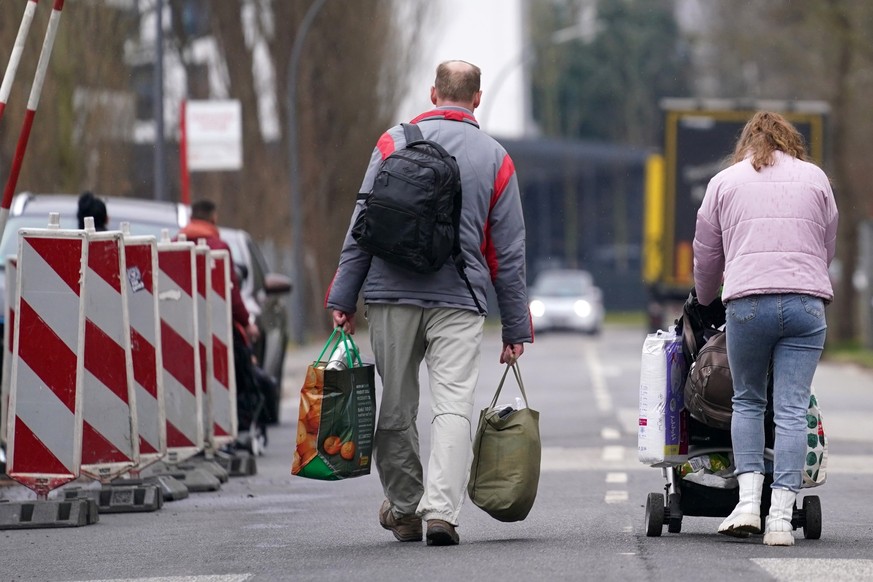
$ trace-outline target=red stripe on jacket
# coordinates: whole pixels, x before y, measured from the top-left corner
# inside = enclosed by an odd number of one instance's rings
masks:
[[[481,250],[486,259],[489,269],[492,282],[496,280],[498,268],[498,262],[490,231],[490,214],[506,187],[515,171],[514,164],[510,156],[506,154],[496,175],[491,199],[489,207],[488,219],[485,224],[484,241]]]
[[[376,147],[380,150],[383,160],[387,158],[389,155],[395,151],[395,144],[393,139],[388,132],[384,132],[379,139]]]

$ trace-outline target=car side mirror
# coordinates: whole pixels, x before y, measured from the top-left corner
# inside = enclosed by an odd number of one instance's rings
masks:
[[[249,272],[247,265],[234,263],[234,267],[236,271],[237,276],[240,282],[245,281],[248,277]]]
[[[291,292],[293,287],[290,277],[277,273],[266,273],[264,281],[264,290],[268,295],[281,294],[287,294]]]

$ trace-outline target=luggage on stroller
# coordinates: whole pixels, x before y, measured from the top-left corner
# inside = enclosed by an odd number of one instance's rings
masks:
[[[680,533],[683,516],[727,517],[739,501],[738,486],[733,471],[730,426],[732,386],[724,341],[725,306],[718,300],[707,306],[700,306],[693,288],[683,308],[682,316],[676,322],[675,332],[682,337],[682,348],[688,367],[684,390],[685,420],[687,436],[687,460],[660,467],[666,481],[663,493],[648,493],[645,512],[646,535],[650,537],[660,536],[665,523],[670,533]],[[807,495],[802,498],[802,507],[794,510],[792,525],[794,529],[802,529],[806,539],[818,539],[821,534],[821,506],[818,496]],[[768,405],[765,417],[765,458],[771,462],[775,428],[772,406]],[[771,473],[766,475],[761,503],[762,523],[769,510],[769,486],[774,478]],[[772,382],[768,390],[772,402]]]

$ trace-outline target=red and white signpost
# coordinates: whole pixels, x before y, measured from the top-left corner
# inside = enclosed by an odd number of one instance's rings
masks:
[[[54,0],[53,6],[39,58],[26,109],[25,116],[16,147],[9,176],[6,183],[0,203],[0,238],[3,234],[8,217],[12,199],[20,172],[41,94],[49,61],[58,29],[61,15],[65,0]],[[27,21],[26,30],[19,29],[22,45],[29,29],[31,19],[36,6],[36,2],[28,3],[22,23],[23,28]],[[11,86],[14,70],[7,69],[2,87],[6,87],[7,93]],[[20,55],[20,48],[17,54],[14,47],[10,64],[17,66]],[[5,108],[5,99],[0,112]]]
[[[241,169],[243,161],[242,148],[242,122],[241,103],[237,100],[193,100],[182,102],[180,114],[180,149],[181,203],[190,206],[190,172],[207,171],[232,171]]]

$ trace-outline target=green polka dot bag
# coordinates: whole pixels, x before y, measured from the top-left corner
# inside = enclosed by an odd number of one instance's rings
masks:
[[[810,395],[809,407],[807,413],[807,451],[802,478],[802,487],[807,488],[819,486],[825,483],[827,475],[826,471],[828,451],[827,438],[824,431],[821,412],[814,392]]]

